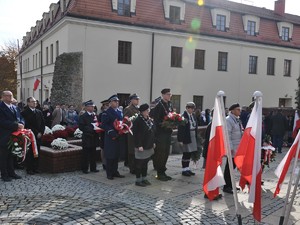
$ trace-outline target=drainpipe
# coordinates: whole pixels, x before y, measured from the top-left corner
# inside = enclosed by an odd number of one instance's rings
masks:
[[[151,73],[150,88],[150,104],[152,101],[153,85],[153,72],[154,56],[154,31],[152,34],[152,44],[151,59]]]
[[[41,71],[41,96],[40,103],[42,106],[43,100],[43,42],[41,39],[41,57],[40,61]]]

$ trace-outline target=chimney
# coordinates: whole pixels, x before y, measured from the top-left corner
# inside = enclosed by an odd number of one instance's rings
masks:
[[[276,1],[275,2],[275,8],[274,12],[279,15],[282,16],[284,16],[285,12],[285,0],[278,0]]]

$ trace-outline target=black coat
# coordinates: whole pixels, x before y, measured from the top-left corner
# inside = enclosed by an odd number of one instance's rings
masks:
[[[183,116],[187,122],[185,125],[178,126],[178,130],[177,137],[178,142],[183,142],[183,144],[189,144],[193,141],[191,141],[190,129],[190,125],[188,113],[185,111],[183,114]],[[194,114],[192,114],[193,117],[196,124],[195,131],[196,138],[197,140],[198,125],[197,120]]]
[[[98,144],[99,146],[99,135],[96,133],[92,124],[93,123],[95,122],[95,118],[97,118],[97,116],[92,116],[87,113],[89,112],[86,112],[80,116],[79,119],[79,129],[83,132],[82,137],[82,144],[83,148],[95,148]]]
[[[168,115],[169,112],[173,112],[173,108],[171,102],[167,102],[167,103],[161,99],[153,109],[151,110],[150,115],[154,120],[154,122],[156,129],[156,135],[158,135],[161,133],[166,133],[171,135],[173,129],[161,127],[161,125],[163,121],[165,116]]]
[[[44,118],[42,113],[39,109],[35,109],[35,112],[34,112],[28,107],[26,107],[21,113],[25,121],[25,128],[27,129],[31,129],[37,139],[38,132],[39,133],[44,134],[45,127],[45,123]]]
[[[206,160],[207,156],[209,143],[210,135],[211,130],[212,122],[210,122],[207,127],[205,131],[205,139],[203,145],[203,151],[202,155],[204,159],[205,158]]]
[[[154,140],[154,130],[153,121],[152,123],[151,119],[145,120],[142,118],[142,115],[139,115],[134,122],[133,126],[134,144],[135,148],[142,147],[146,150],[146,149],[150,149],[153,148]],[[148,126],[146,123],[147,120]]]

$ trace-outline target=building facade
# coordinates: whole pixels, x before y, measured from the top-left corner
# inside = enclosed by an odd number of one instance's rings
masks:
[[[50,5],[50,9],[23,38],[23,45],[19,56],[18,75],[19,82],[18,99],[34,95],[38,100],[44,100],[51,95],[52,79],[56,57],[65,52],[83,52],[83,83],[82,92],[83,100],[93,99],[97,103],[113,94],[118,93],[123,102],[131,93],[139,93],[142,102],[149,102],[159,96],[162,88],[171,87],[173,95],[173,103],[178,112],[183,110],[187,101],[195,101],[197,107],[203,109],[212,107],[216,93],[220,90],[226,91],[226,105],[238,102],[242,105],[248,105],[252,100],[253,91],[260,90],[264,95],[263,107],[295,107],[294,101],[300,69],[300,17],[284,13],[285,0],[276,0],[274,11],[223,0],[206,0],[205,2],[194,0],[77,0],[61,0]],[[37,78],[41,81],[37,89],[33,90],[34,83]]]

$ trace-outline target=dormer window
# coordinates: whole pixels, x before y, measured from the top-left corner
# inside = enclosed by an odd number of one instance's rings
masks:
[[[255,21],[251,21],[249,20],[247,24],[247,34],[253,36],[257,35],[256,34],[255,30],[256,28],[256,22]]]
[[[216,29],[220,31],[226,31],[226,16],[224,15],[219,15],[218,13],[216,21]]]
[[[279,36],[283,41],[290,41],[292,38],[293,28],[293,24],[285,22],[278,22],[277,24]]]
[[[289,27],[282,27],[282,33],[281,37],[283,41],[289,41]]]
[[[229,30],[230,18],[230,11],[222,9],[214,8],[215,9],[211,9],[211,13],[213,25],[218,31],[222,31],[224,32],[228,30]]]
[[[170,23],[179,24],[184,21],[185,13],[185,3],[181,0],[163,0],[163,2],[165,17],[167,19],[169,19]]]
[[[260,18],[256,16],[248,15],[244,15],[243,18],[244,31],[248,34],[246,35],[255,36],[259,33],[260,22]]]
[[[118,0],[118,15],[123,16],[130,16],[130,0]]]
[[[170,6],[170,14],[169,19],[170,17],[170,22],[173,23],[180,24],[180,7],[172,6]]]

